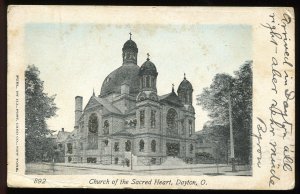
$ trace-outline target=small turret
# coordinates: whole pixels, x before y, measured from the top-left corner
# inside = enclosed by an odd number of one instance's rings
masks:
[[[150,61],[149,56],[150,56],[148,52],[147,54],[147,60],[141,65],[139,73],[140,81],[140,91],[152,91],[157,92],[156,83],[156,81],[158,73],[155,64]]]
[[[179,97],[183,104],[188,105],[192,105],[192,99],[193,89],[192,84],[186,79],[185,72],[184,74],[184,78],[182,82],[180,84],[177,91]]]
[[[132,40],[131,39],[132,34],[130,31],[130,39],[125,42],[122,49],[123,53],[122,52],[123,61],[123,65],[133,64],[137,64],[137,57],[138,49],[136,43]]]
[[[147,57],[148,56],[146,60],[141,66],[139,72],[139,91],[140,91],[137,97],[137,101],[141,101],[149,99],[149,100],[156,101],[158,100],[157,94],[156,81],[158,73],[154,63],[151,62],[149,58],[149,53],[147,53]]]

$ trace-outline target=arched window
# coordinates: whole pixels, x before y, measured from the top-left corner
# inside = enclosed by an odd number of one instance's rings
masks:
[[[105,134],[109,134],[109,121],[107,120],[104,121],[104,126],[103,133]]]
[[[155,77],[152,77],[152,88],[156,89],[155,88]]]
[[[192,136],[193,124],[192,120],[189,120],[189,136]]]
[[[104,140],[103,142],[105,146],[108,146],[109,141],[108,140]]]
[[[131,141],[129,140],[128,139],[125,143],[125,151],[128,151],[126,152],[131,151]]]
[[[144,151],[144,140],[140,140],[139,145],[139,151],[142,152]]]
[[[168,126],[167,130],[167,134],[170,135],[178,135],[177,122],[177,112],[172,108],[168,110],[167,115],[167,126]]]
[[[192,154],[194,149],[192,144],[190,144],[190,153]]]
[[[88,128],[90,133],[98,133],[98,118],[96,114],[94,112],[89,118]]]
[[[144,79],[140,78],[140,90],[143,86],[143,80]]]
[[[186,104],[186,96],[184,91],[181,91],[179,94],[180,100],[181,98],[182,103]]]
[[[156,110],[151,110],[151,117],[150,118],[151,128],[155,128],[156,126]]]
[[[67,153],[72,154],[73,150],[72,143],[67,143]]]
[[[143,76],[143,87],[146,87],[146,76]]]
[[[145,110],[141,110],[140,113],[140,127],[143,128],[145,124]]]
[[[117,152],[119,151],[119,142],[115,142],[114,147],[114,151]]]
[[[190,97],[188,91],[187,94],[185,95],[187,95],[186,99],[186,103],[189,103],[190,101]]]
[[[141,101],[145,100],[146,98],[146,94],[145,93],[141,93],[138,97],[138,100]]]
[[[146,87],[149,88],[150,86],[150,77],[148,76],[146,76]]]
[[[201,136],[198,140],[198,142],[202,144],[203,142],[204,144],[203,138]]]
[[[181,124],[181,134],[184,135],[185,133],[185,132],[184,119],[183,121],[182,119]]]
[[[88,136],[88,144],[87,148],[90,149],[97,149],[98,147],[98,118],[96,114],[94,113],[90,115],[88,125],[88,131],[89,129]]]
[[[152,152],[156,152],[156,142],[157,141],[153,140],[151,142],[151,150]]]

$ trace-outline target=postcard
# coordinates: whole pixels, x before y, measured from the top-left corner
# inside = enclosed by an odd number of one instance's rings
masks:
[[[44,188],[185,189],[228,189],[283,190],[293,189],[295,184],[295,20],[293,7],[140,7],[128,6],[36,6],[10,5],[7,10],[8,22],[8,113],[7,129],[8,151],[8,176],[7,183],[9,187]]]

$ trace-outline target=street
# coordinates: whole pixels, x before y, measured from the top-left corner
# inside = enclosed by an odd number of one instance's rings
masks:
[[[200,175],[217,176],[215,175],[238,176],[251,176],[251,171],[247,170],[245,166],[239,166],[238,171],[236,172],[231,172],[231,166],[220,166],[218,170],[215,165],[186,168],[182,168],[178,169],[174,168],[164,169],[157,169],[153,170],[137,169],[131,170],[125,167],[122,169],[108,169],[100,168],[96,166],[94,168],[89,166],[75,166],[55,165],[47,163],[31,163],[26,165],[26,174],[45,175],[82,175],[91,174],[114,175],[179,175],[188,176],[192,175],[196,176]],[[219,171],[219,174],[216,173]]]

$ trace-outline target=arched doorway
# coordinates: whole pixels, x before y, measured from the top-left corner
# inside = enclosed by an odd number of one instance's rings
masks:
[[[174,156],[174,157],[179,155],[180,151],[180,144],[176,142],[167,142],[166,145],[167,156]]]

